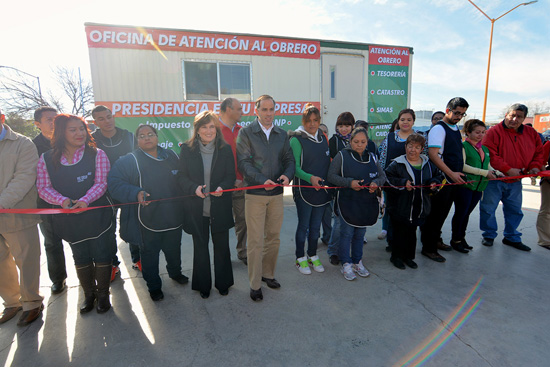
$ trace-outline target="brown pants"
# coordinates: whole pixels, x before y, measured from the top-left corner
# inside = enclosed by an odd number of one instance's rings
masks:
[[[3,233],[0,234],[0,296],[4,301],[4,308],[22,306],[24,311],[27,311],[38,307],[42,304],[43,298],[39,293],[40,261],[40,245],[37,224],[19,231]],[[19,279],[16,267],[19,268],[20,277]]]
[[[282,225],[284,211],[282,194],[271,196],[255,195],[245,194],[245,213],[247,229],[247,251],[250,288],[256,290],[261,287],[261,277],[273,279],[280,245],[280,233]]]

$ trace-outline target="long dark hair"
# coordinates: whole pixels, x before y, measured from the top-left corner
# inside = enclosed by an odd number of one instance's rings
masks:
[[[185,144],[186,144],[193,150],[198,148],[198,144],[201,142],[198,134],[199,128],[213,121],[216,129],[215,146],[218,148],[225,144],[226,144],[221,132],[220,124],[218,116],[212,111],[204,111],[196,115],[194,120],[193,127],[193,134]]]
[[[60,160],[62,155],[66,150],[66,144],[65,133],[69,121],[73,120],[80,121],[86,129],[86,138],[85,145],[86,149],[91,149],[94,153],[97,151],[96,144],[84,119],[78,116],[69,114],[58,114],[54,121],[54,131],[51,143],[53,149],[52,154],[52,158],[55,169],[61,165]]]

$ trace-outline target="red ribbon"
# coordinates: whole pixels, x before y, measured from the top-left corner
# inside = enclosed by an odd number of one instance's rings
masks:
[[[75,214],[91,210],[109,207],[112,205],[108,205],[106,206],[99,206],[74,209],[20,209],[0,209],[0,214],[6,213],[17,214]],[[263,189],[271,187],[290,187],[311,188],[315,188],[314,186],[306,185],[286,185],[277,184],[273,185],[259,185],[228,189],[217,192],[229,192],[256,189]],[[550,170],[546,170],[535,174],[528,174],[516,176],[506,176],[493,179],[491,180],[519,180],[528,177],[550,177]],[[195,196],[196,195],[187,195],[178,197],[150,200],[146,201],[147,203],[178,199]],[[113,207],[129,205],[141,204],[138,202],[130,202],[132,203],[112,204]],[[335,189],[344,188],[346,187],[330,186],[323,186],[319,189]],[[379,186],[379,188],[403,188],[407,186]],[[444,184],[437,184],[436,187],[447,185],[463,185],[460,183],[448,183]],[[431,187],[431,185],[418,185],[410,187],[414,188],[422,188]],[[360,186],[367,189],[370,186]],[[207,193],[208,194],[216,193],[216,191]],[[466,183],[474,182],[472,181],[467,181]]]

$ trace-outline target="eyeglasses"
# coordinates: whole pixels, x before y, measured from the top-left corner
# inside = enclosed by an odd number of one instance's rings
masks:
[[[462,117],[466,117],[467,115],[467,113],[464,113],[456,111],[452,111],[452,114],[456,115],[454,116]]]
[[[147,133],[149,134],[144,135],[146,134],[141,134],[136,137],[140,140],[146,139],[144,138],[149,138],[151,139],[157,135],[153,133]]]

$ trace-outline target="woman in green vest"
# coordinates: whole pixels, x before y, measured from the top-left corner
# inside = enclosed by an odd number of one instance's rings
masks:
[[[468,250],[472,249],[465,240],[465,235],[469,217],[471,213],[477,205],[488,183],[489,179],[494,179],[497,173],[491,168],[490,163],[489,151],[487,147],[480,145],[486,131],[486,127],[485,123],[477,119],[471,119],[466,121],[463,128],[463,132],[466,136],[463,146],[463,152],[464,164],[463,171],[466,175],[465,180],[467,183],[459,187],[457,191],[458,200],[455,201],[455,212],[452,219],[452,244],[457,245],[462,244],[463,247]]]

